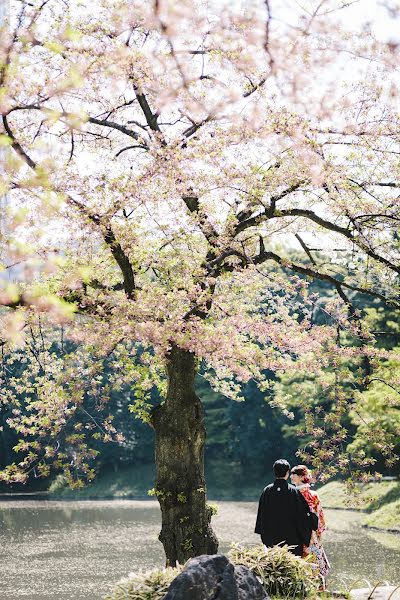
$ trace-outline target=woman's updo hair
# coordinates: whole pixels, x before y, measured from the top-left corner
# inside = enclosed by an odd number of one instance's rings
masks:
[[[294,466],[291,470],[291,474],[293,474],[297,475],[301,477],[303,483],[310,483],[312,479],[312,475],[310,470],[304,465],[296,465],[298,466]]]

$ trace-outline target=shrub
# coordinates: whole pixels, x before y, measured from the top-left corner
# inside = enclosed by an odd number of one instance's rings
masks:
[[[303,559],[291,553],[286,546],[276,546],[265,551],[262,545],[247,548],[234,544],[228,554],[231,561],[237,565],[243,565],[251,570],[260,580],[268,594],[280,598],[302,598],[315,595],[320,583],[310,563]]]
[[[121,580],[116,586],[111,594],[103,600],[162,600],[168,591],[169,586],[172,581],[179,573],[182,569],[182,567],[177,568],[167,568],[162,570],[158,569],[143,573],[131,574],[125,579]]]

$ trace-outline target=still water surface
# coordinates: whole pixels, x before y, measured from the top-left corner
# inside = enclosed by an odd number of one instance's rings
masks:
[[[163,565],[163,549],[157,539],[160,523],[160,515],[157,502],[123,500],[101,501],[60,501],[9,500],[0,502],[0,600],[101,600],[117,580],[130,572]],[[386,580],[394,584],[400,584],[400,535],[366,530],[360,527],[360,514],[352,511],[326,510],[329,529],[325,538],[325,547],[332,565],[331,588],[341,587],[357,580],[366,579],[371,582]],[[213,525],[220,540],[220,550],[226,553],[232,540],[252,545],[260,540],[253,532],[257,504],[248,502],[225,502],[218,502],[219,512],[213,519]]]

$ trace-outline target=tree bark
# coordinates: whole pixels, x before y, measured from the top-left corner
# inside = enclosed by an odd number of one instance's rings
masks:
[[[162,515],[162,527],[159,538],[164,547],[167,566],[175,566],[178,561],[181,565],[191,557],[203,554],[215,554],[218,548],[218,541],[210,525],[211,511],[206,504],[206,493],[204,473],[204,454],[205,432],[202,404],[195,391],[196,360],[194,354],[173,346],[167,358],[168,387],[166,400],[153,411],[152,420],[155,432],[156,485],[155,492],[160,504]]]

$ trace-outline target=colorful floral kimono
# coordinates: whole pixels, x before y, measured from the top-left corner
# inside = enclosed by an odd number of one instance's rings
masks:
[[[316,491],[310,489],[310,484],[302,484],[296,487],[302,494],[306,500],[311,510],[318,515],[318,527],[317,531],[312,531],[312,534],[309,547],[303,546],[303,558],[312,555],[309,560],[313,563],[318,570],[324,584],[326,578],[330,569],[330,565],[322,545],[321,537],[326,529],[326,524],[324,514],[319,497]]]

